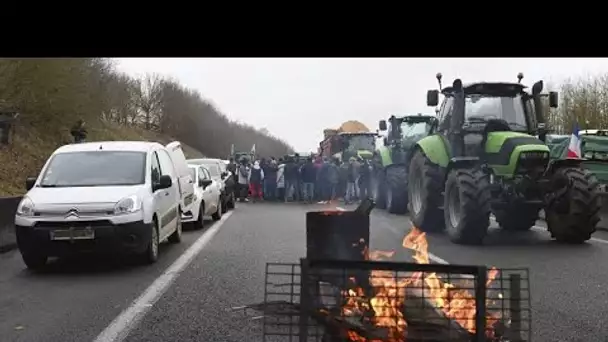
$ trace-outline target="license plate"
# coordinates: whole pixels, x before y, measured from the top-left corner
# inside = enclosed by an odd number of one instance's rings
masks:
[[[50,236],[51,240],[87,240],[94,239],[95,236],[94,231],[90,228],[83,228],[85,229],[77,228],[72,228],[68,229],[60,230],[55,230],[50,232]]]

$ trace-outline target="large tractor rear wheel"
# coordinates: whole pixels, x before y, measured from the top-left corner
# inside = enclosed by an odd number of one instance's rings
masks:
[[[535,225],[539,215],[539,209],[536,207],[525,206],[514,206],[504,210],[498,210],[494,213],[497,221],[502,229],[509,231],[527,231]]]
[[[553,174],[552,183],[557,188],[564,184],[563,191],[557,190],[557,196],[549,202],[545,211],[548,228],[552,236],[559,242],[574,244],[580,244],[590,239],[592,234],[595,232],[597,223],[600,221],[599,212],[601,207],[600,196],[598,189],[598,182],[595,176],[587,170],[580,168],[567,167],[558,170]]]
[[[404,214],[407,210],[407,169],[402,165],[389,166],[386,171],[385,194],[385,207],[389,213],[398,214]]]
[[[442,204],[442,195],[444,182],[443,173],[440,167],[430,162],[423,152],[418,149],[412,158],[409,166],[408,185],[408,207],[412,223],[421,230],[427,232],[437,232],[444,230],[444,218],[441,208]]]
[[[450,171],[445,185],[444,208],[444,216],[446,231],[452,242],[460,244],[481,244],[486,235],[489,226],[490,204],[491,193],[490,192],[488,176],[479,170],[463,169],[455,169]]]

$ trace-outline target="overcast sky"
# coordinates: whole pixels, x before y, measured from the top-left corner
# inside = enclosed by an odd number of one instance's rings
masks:
[[[516,81],[517,72],[524,72],[524,83],[530,86],[539,79],[555,84],[569,77],[586,76],[608,72],[608,59],[430,59],[341,59],[337,58],[319,59],[290,58],[264,59],[237,58],[233,59],[190,59],[120,58],[118,65],[121,70],[133,75],[153,72],[174,77],[187,86],[198,90],[231,119],[246,122],[260,128],[266,128],[273,134],[286,140],[298,151],[315,151],[323,135],[322,130],[326,128],[337,128],[343,121],[357,119],[375,131],[380,119],[386,119],[390,114],[433,113],[433,109],[426,107],[426,89],[437,88],[435,76],[438,71],[444,75],[444,86],[458,76],[465,82],[484,80]]]

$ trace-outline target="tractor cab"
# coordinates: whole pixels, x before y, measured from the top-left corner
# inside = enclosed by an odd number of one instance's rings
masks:
[[[520,72],[518,76],[519,82],[477,82],[464,85],[459,79],[455,80],[453,85],[441,89],[444,99],[438,111],[438,121],[434,131],[445,136],[450,142],[452,156],[471,157],[478,157],[483,156],[488,144],[493,142],[488,140],[490,133],[495,132],[513,132],[513,136],[521,134],[521,142],[527,138],[531,144],[534,138],[529,135],[538,135],[540,140],[544,141],[547,132],[544,117],[541,92],[543,87],[542,81],[535,83],[530,94],[525,91],[527,87],[520,82],[523,76]],[[428,90],[427,95],[427,106],[438,106],[439,90]],[[548,94],[550,107],[557,107],[557,93],[553,92]],[[437,78],[441,87],[441,74],[437,74]]]
[[[389,131],[384,144],[391,149],[391,157],[394,162],[399,162],[404,163],[407,159],[406,155],[411,149],[417,141],[427,136],[436,122],[436,116],[432,115],[424,115],[420,113],[416,115],[408,115],[401,117],[397,117],[393,114],[388,120],[389,124],[384,120],[379,121],[379,131]]]

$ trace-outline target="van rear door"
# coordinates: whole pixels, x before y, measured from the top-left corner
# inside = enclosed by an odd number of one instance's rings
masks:
[[[191,173],[187,163],[186,158],[179,141],[174,141],[166,145],[166,148],[170,154],[172,160],[174,164],[178,176],[182,202],[182,211],[186,212],[190,210],[193,202],[194,190],[194,179],[192,179]]]

